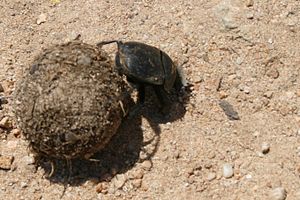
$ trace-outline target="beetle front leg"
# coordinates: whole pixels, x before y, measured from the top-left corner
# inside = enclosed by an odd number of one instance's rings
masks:
[[[160,108],[162,109],[160,109],[163,114],[166,114],[170,112],[171,104],[170,100],[167,93],[164,89],[163,86],[153,86],[155,92],[157,96],[159,101],[160,101],[162,107]]]
[[[140,104],[144,104],[145,100],[145,86],[143,85],[139,85],[138,88],[138,103]]]

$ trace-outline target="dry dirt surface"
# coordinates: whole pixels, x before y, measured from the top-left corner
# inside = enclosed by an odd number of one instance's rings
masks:
[[[117,199],[179,199],[266,200],[300,200],[300,195],[300,56],[300,0],[271,0],[267,1],[249,0],[177,0],[75,0],[0,0],[0,97],[3,105],[0,111],[0,199],[8,199]],[[12,116],[12,95],[16,84],[24,70],[28,68],[36,55],[49,46],[66,42],[75,38],[79,33],[84,42],[94,44],[103,40],[120,39],[124,41],[140,41],[160,48],[171,56],[173,60],[183,66],[188,80],[192,85],[190,93],[185,94],[186,103],[183,110],[181,103],[174,101],[171,117],[163,118],[158,114],[156,98],[148,98],[146,105],[134,118],[125,120],[107,148],[96,155],[94,161],[74,161],[71,177],[63,161],[57,162],[56,172],[49,179],[50,162],[44,159],[39,167],[35,167],[33,158]],[[116,46],[112,44],[105,47],[113,57]]]

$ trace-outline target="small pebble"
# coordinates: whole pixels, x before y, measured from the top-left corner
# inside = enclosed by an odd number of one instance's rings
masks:
[[[137,169],[139,170],[135,170],[132,174],[130,178],[135,179],[142,179],[144,175],[144,171],[141,169]]]
[[[228,93],[226,93],[226,92],[222,90],[222,91],[219,92],[219,95],[220,99],[224,99],[224,98],[228,97]]]
[[[136,179],[132,181],[132,184],[134,188],[140,188],[142,184],[142,179]]]
[[[149,171],[152,167],[152,163],[148,160],[144,161],[142,164],[142,168]]]
[[[230,120],[240,120],[240,118],[237,111],[235,111],[235,110],[231,104],[227,101],[225,100],[221,100],[219,103],[219,105],[223,110],[225,114],[228,118]]]
[[[4,89],[1,83],[0,84],[0,91],[1,93],[4,92]]]
[[[121,174],[117,175],[114,179],[114,184],[117,189],[121,189],[124,185],[127,180],[126,176],[124,174]]]
[[[273,79],[277,79],[279,77],[279,73],[277,69],[276,68],[272,68],[270,69],[266,72],[266,74],[267,76],[273,78]]]
[[[252,175],[250,174],[248,174],[244,177],[249,180],[252,179]]]
[[[223,177],[227,178],[231,178],[234,174],[233,167],[231,164],[227,163],[223,165]]]
[[[243,63],[244,59],[242,57],[238,57],[236,60],[236,62],[239,66],[240,65]]]
[[[247,8],[248,7],[252,7],[254,4],[254,0],[248,0],[246,3]]]
[[[268,142],[263,142],[261,146],[261,151],[263,154],[267,154],[270,150],[270,144],[266,143]]]
[[[35,158],[33,156],[27,155],[29,156],[24,156],[22,160],[23,160],[26,165],[31,165],[35,163]]]
[[[11,166],[13,162],[14,158],[13,156],[1,156],[0,154],[0,169],[9,170],[11,169]]]
[[[195,177],[196,176],[192,175],[188,177],[187,180],[187,181],[189,184],[193,184],[195,181]]]
[[[12,128],[12,124],[8,117],[4,117],[0,122],[0,127],[6,129]]]
[[[210,172],[207,176],[207,180],[210,181],[214,180],[216,177],[216,173],[211,172],[211,174]]]
[[[180,152],[177,150],[176,149],[173,153],[173,157],[176,159],[180,158]]]
[[[29,185],[25,182],[21,182],[20,184],[21,188],[25,188]]]
[[[252,12],[248,12],[246,15],[246,18],[249,19],[253,19],[254,18],[254,14]]]
[[[37,19],[36,23],[39,25],[45,22],[46,22],[47,17],[46,14],[43,13],[39,15]]]
[[[274,200],[285,200],[287,196],[287,192],[286,191],[283,187],[278,187],[274,189],[273,189],[270,194],[271,199]]]
[[[271,99],[273,96],[273,92],[272,91],[268,91],[264,93],[264,97],[269,98],[267,99]]]
[[[101,183],[97,184],[96,188],[96,192],[99,193],[101,193],[106,194],[108,191],[108,185],[105,183]]]

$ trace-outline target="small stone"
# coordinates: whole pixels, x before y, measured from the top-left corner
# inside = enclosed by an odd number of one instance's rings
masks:
[[[250,92],[250,87],[246,86],[244,88],[244,92],[245,94],[249,94]]]
[[[249,19],[253,19],[254,17],[254,16],[253,12],[249,12],[246,14],[246,18]]]
[[[263,154],[267,154],[270,150],[270,144],[266,143],[268,142],[263,142],[261,146],[261,151]]]
[[[187,180],[187,181],[189,184],[193,184],[195,181],[195,177],[196,176],[192,175],[188,177]]]
[[[228,97],[228,93],[226,93],[226,92],[222,90],[222,91],[219,92],[219,95],[220,99],[223,99]]]
[[[173,157],[176,159],[180,158],[180,152],[177,150],[176,149],[173,153]]]
[[[194,168],[193,167],[189,167],[186,172],[187,176],[188,177],[193,174],[194,174]]]
[[[215,179],[216,177],[216,173],[215,173],[212,172],[208,174],[206,179],[209,181],[211,181]]]
[[[236,64],[241,65],[242,64],[244,60],[243,57],[238,57],[236,60]]]
[[[252,7],[254,4],[254,0],[247,0],[246,5],[248,7]]]
[[[117,175],[114,179],[114,185],[117,189],[121,189],[123,187],[127,180],[126,176],[124,174],[121,174]]]
[[[96,192],[99,193],[101,193],[106,194],[108,191],[108,187],[107,183],[103,182],[98,184],[97,184],[96,188]]]
[[[267,99],[271,99],[273,96],[273,92],[272,91],[268,91],[264,93],[264,97],[269,98]]]
[[[11,169],[11,166],[13,162],[14,158],[13,156],[1,156],[0,154],[0,169],[9,170]]]
[[[236,112],[232,105],[227,101],[225,100],[221,100],[219,103],[219,105],[223,110],[225,114],[228,118],[230,120],[240,120],[240,118],[238,114],[238,112]]]
[[[261,152],[259,151],[257,152],[256,152],[258,157],[263,158],[264,156],[265,155]]]
[[[276,79],[279,77],[279,73],[277,69],[276,68],[273,68],[269,69],[266,73],[267,76],[271,78]]]
[[[16,128],[17,129],[13,129],[11,132],[12,136],[13,135],[15,136],[13,137],[20,138],[21,134],[21,131],[20,130]]]
[[[20,185],[21,188],[24,188],[28,187],[28,184],[25,182],[21,182]]]
[[[132,184],[134,188],[140,188],[142,184],[142,179],[136,179],[132,181]]]
[[[286,191],[283,187],[278,187],[274,189],[273,189],[270,194],[271,199],[274,200],[285,200],[287,196],[287,192]]]
[[[151,161],[147,160],[142,163],[142,168],[149,171],[152,167],[152,165]]]
[[[144,175],[144,171],[141,169],[137,169],[139,170],[135,170],[132,174],[130,178],[135,179],[142,179]]]
[[[231,178],[234,174],[233,167],[231,164],[227,163],[223,165],[223,177],[227,178]]]
[[[244,177],[249,180],[252,179],[252,175],[250,174],[248,174]]]
[[[0,122],[0,127],[6,129],[12,128],[12,124],[8,117],[4,117]]]
[[[27,155],[29,156],[24,156],[22,160],[23,160],[26,165],[33,165],[35,163],[35,159],[33,155]]]
[[[46,22],[47,17],[46,14],[43,13],[39,15],[37,19],[36,23],[39,25],[45,22]]]

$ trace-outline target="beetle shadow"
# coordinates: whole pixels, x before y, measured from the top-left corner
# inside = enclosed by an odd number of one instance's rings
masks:
[[[97,182],[108,181],[118,174],[126,173],[129,170],[139,161],[139,157],[143,144],[143,132],[141,126],[141,116],[139,114],[133,118],[123,120],[123,121],[118,130],[104,149],[94,154],[90,160],[78,159],[71,160],[72,170],[69,172],[66,160],[55,160],[55,173],[50,177],[45,176],[50,182],[73,186],[77,186],[81,185],[87,181],[90,180]],[[51,163],[45,159],[40,161],[40,165],[44,170],[46,175],[50,173],[51,169]]]
[[[161,113],[158,105],[160,105],[160,104],[156,95],[151,87],[147,87],[149,88],[146,88],[146,100],[145,105],[142,110],[141,112],[143,116],[147,119],[152,126],[151,126],[153,130],[157,129],[158,124],[164,124],[169,122],[173,122],[179,120],[184,117],[184,116],[186,112],[186,107],[190,100],[191,91],[189,86],[183,89],[179,92],[177,92],[174,90],[169,94],[170,102],[172,103],[171,106],[170,112],[167,114],[163,114]]]

